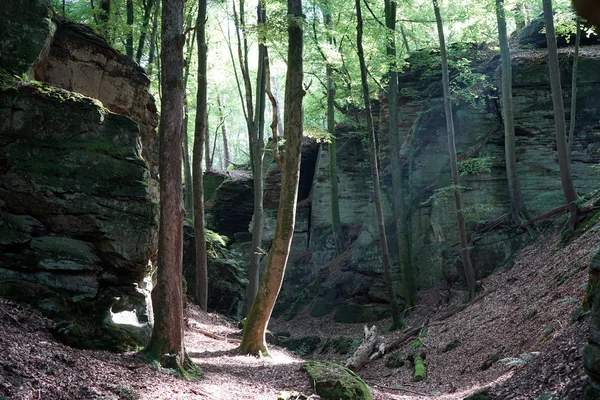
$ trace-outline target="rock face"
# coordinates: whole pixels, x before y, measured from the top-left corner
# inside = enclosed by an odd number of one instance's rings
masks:
[[[140,66],[133,60],[119,53],[88,27],[74,23],[55,15],[52,20],[57,27],[47,55],[35,66],[35,79],[71,91],[76,92],[101,101],[104,107],[115,113],[128,116],[138,123],[141,139],[143,157],[150,165],[154,174],[158,173],[158,138],[156,128],[158,124],[157,111],[153,97],[149,93],[150,80]]]
[[[152,288],[151,271],[157,244],[157,209],[151,168],[142,155],[141,142],[146,142],[146,153],[152,162],[152,142],[150,138],[156,119],[151,98],[148,92],[149,82],[143,71],[83,27],[55,17],[51,21],[47,2],[28,0],[26,7],[21,1],[9,0],[0,9],[0,27],[11,27],[0,36],[0,71],[6,76],[30,77],[34,70],[37,77],[53,84],[19,82],[0,88],[0,295],[18,299],[40,307],[56,319],[66,321],[58,331],[79,346],[95,345],[119,350],[142,343],[148,337],[153,322],[150,295]],[[75,326],[76,315],[88,322]],[[98,96],[102,102],[75,92]],[[106,73],[100,73],[104,64],[108,65]]]
[[[341,215],[347,242],[347,251],[336,257],[331,233],[328,165],[329,155],[327,144],[319,149],[309,208],[298,208],[296,233],[284,283],[274,315],[289,318],[306,307],[314,318],[332,313],[337,321],[360,322],[378,319],[389,314],[383,277],[367,154],[360,141],[361,133],[340,125],[337,134],[339,196]],[[441,87],[441,74],[435,64],[439,56],[433,52],[421,51],[412,55],[411,68],[400,76],[399,126],[405,148],[403,173],[405,182],[404,193],[410,197],[410,221],[411,259],[419,288],[427,288],[443,282],[460,287],[463,275],[459,249],[454,205],[451,199],[433,195],[451,182]],[[505,217],[510,208],[505,174],[503,126],[496,87],[500,86],[499,58],[488,48],[462,44],[451,49],[451,66],[461,59],[472,60],[467,69],[489,84],[466,88],[460,70],[453,66],[452,79],[460,90],[455,99],[454,115],[457,147],[460,162],[480,157],[487,159],[491,170],[462,175],[463,198],[467,212],[467,228],[472,247],[471,255],[478,279],[490,273],[504,262],[530,238],[525,231],[511,228]],[[547,55],[544,50],[516,51],[513,56],[513,89],[517,142],[517,167],[525,205],[532,216],[539,215],[564,204],[557,163],[551,95],[548,78]],[[597,47],[583,47],[581,53],[575,136],[573,145],[572,168],[576,188],[581,195],[597,186],[597,173],[590,166],[600,162],[598,113],[600,77],[595,72],[600,66]],[[389,111],[386,98],[381,98],[380,105],[375,110],[378,114],[384,196],[388,201],[384,206],[390,251],[397,258],[397,240],[392,218],[387,126]],[[570,49],[560,49],[565,107],[569,111]],[[401,293],[400,273],[395,266],[396,293]],[[269,239],[267,228],[274,222],[272,217],[265,222],[265,239]]]

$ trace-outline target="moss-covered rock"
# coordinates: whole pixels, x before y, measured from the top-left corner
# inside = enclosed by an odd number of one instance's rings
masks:
[[[51,21],[52,13],[49,0],[4,0],[0,9],[0,68],[5,69],[9,74],[21,77],[31,75],[33,68],[51,39],[55,28]]]
[[[372,400],[371,390],[362,379],[349,369],[337,364],[330,362],[305,362],[301,369],[306,372],[314,389],[321,398],[325,400]]]

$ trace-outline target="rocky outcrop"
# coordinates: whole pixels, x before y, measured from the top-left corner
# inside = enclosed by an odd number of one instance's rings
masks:
[[[76,92],[101,101],[104,107],[118,114],[128,116],[138,123],[141,139],[143,157],[149,164],[155,177],[158,172],[158,139],[156,128],[158,124],[157,111],[153,97],[149,92],[150,81],[142,68],[133,60],[115,50],[91,29],[83,25],[75,23],[56,15],[52,19],[56,29],[47,54],[35,66],[35,79],[71,91]]]
[[[337,321],[362,322],[389,315],[382,273],[367,154],[360,141],[360,132],[340,126],[337,133],[338,177],[340,188],[340,209],[348,246],[344,254],[336,256],[332,240],[329,193],[328,148],[324,145],[320,148],[309,213],[304,218],[300,209],[297,217],[300,225],[303,217],[309,226],[308,241],[302,236],[295,238],[292,248],[296,255],[290,259],[275,315],[291,317],[307,306],[314,317],[332,313]],[[459,287],[463,278],[453,202],[435,191],[450,184],[450,176],[439,67],[439,54],[424,49],[412,55],[409,69],[400,76],[399,128],[404,146],[403,157],[404,167],[405,193],[410,193],[411,257],[419,288],[427,288],[445,281]],[[453,81],[459,90],[455,99],[454,117],[459,161],[486,157],[491,170],[462,175],[463,197],[467,212],[467,225],[473,263],[478,277],[485,276],[504,263],[530,238],[525,231],[512,228],[505,217],[510,208],[505,174],[503,131],[498,93],[494,88],[499,86],[499,58],[487,46],[455,45],[450,50]],[[518,173],[526,207],[531,215],[539,215],[564,204],[556,157],[553,115],[545,50],[520,50],[513,54],[513,94],[515,109]],[[590,166],[600,162],[600,137],[594,134],[599,128],[597,115],[600,102],[600,79],[595,72],[600,65],[597,47],[584,47],[581,52],[575,138],[573,144],[572,167],[576,188],[581,195],[597,186],[597,174]],[[389,111],[386,97],[382,96],[379,109],[379,138],[385,203],[384,207],[391,255],[397,254],[397,241],[392,221],[387,125]],[[560,49],[566,109],[569,109],[570,56],[572,49]],[[469,87],[464,79],[465,68],[454,60],[471,60],[468,71],[475,73],[479,84]],[[401,280],[396,266],[394,280],[401,294]]]
[[[86,28],[52,15],[47,1],[10,1],[0,7],[0,30],[9,27],[0,34],[0,71],[3,77],[0,89],[0,295],[17,299],[39,307],[56,320],[64,321],[55,328],[61,338],[81,347],[92,346],[123,350],[143,343],[152,328],[151,277],[157,242],[157,202],[152,169],[153,136],[156,117],[146,75],[134,62],[119,54]],[[37,78],[52,83],[28,82],[34,73]],[[142,156],[142,142],[150,164]]]

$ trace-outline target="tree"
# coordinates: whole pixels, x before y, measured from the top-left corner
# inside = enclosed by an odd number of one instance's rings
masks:
[[[572,69],[571,96],[570,121],[568,139],[568,148],[567,152],[569,157],[569,165],[570,163],[576,123],[577,87],[577,76],[578,72],[579,56],[581,32],[581,17],[577,15],[576,24],[576,35]]]
[[[524,210],[523,201],[517,175],[516,155],[515,144],[515,129],[512,96],[512,70],[509,46],[506,25],[506,18],[504,4],[504,0],[496,0],[496,12],[498,23],[498,33],[501,51],[502,85],[502,104],[505,139],[505,159],[510,201],[511,205],[511,219],[519,226],[522,222],[522,217]]]
[[[126,11],[127,17],[126,21],[127,25],[126,40],[125,48],[127,56],[133,58],[133,35],[134,13],[134,9],[133,0],[126,0]]]
[[[143,53],[143,50],[145,46],[147,32],[152,10],[155,5],[155,0],[144,0],[143,3],[144,9],[144,13],[142,25],[136,53],[136,61],[140,64]]]
[[[223,149],[224,169],[228,169],[228,168],[231,163],[231,158],[229,152],[228,140],[227,133],[227,126],[223,109],[223,104],[222,95],[218,93],[217,98],[217,103],[219,115],[221,122],[221,126],[223,145]]]
[[[283,280],[294,230],[302,145],[303,123],[303,115],[302,104],[305,92],[302,86],[303,80],[303,17],[301,0],[288,0],[288,48],[284,114],[285,152],[283,156],[280,199],[274,237],[264,272],[254,301],[248,315],[239,350],[243,354],[263,355],[268,353],[265,337],[266,329]]]
[[[381,198],[381,192],[379,178],[379,170],[376,149],[376,144],[375,133],[370,101],[370,97],[367,76],[367,70],[365,62],[363,46],[363,20],[361,10],[361,0],[356,0],[357,26],[357,49],[360,66],[361,78],[365,106],[367,119],[367,125],[369,140],[371,174],[373,183],[374,197],[378,226],[379,238],[381,249],[385,283],[392,313],[393,322],[393,326],[397,328],[404,325],[400,312],[392,282],[389,252],[387,243]]]
[[[253,105],[252,88],[248,63],[248,53],[247,38],[245,34],[245,22],[244,1],[240,0],[240,10],[238,19],[234,4],[234,18],[238,40],[238,58],[243,79],[245,92],[245,106],[244,111],[248,132],[253,181],[254,204],[252,226],[252,239],[248,277],[249,281],[246,292],[245,312],[249,311],[257,293],[259,284],[260,249],[263,227],[263,178],[262,174],[264,139],[264,118],[266,87],[264,63],[266,47],[264,40],[259,40],[257,81],[255,100],[257,104]],[[259,1],[257,11],[259,24],[264,24],[266,19],[263,1]],[[240,30],[244,33],[243,40],[240,36]]]
[[[186,362],[183,329],[183,300],[182,267],[183,225],[181,166],[181,127],[183,120],[183,50],[180,43],[183,29],[183,12],[184,0],[171,0],[164,4],[162,16],[161,53],[162,63],[164,67],[161,71],[164,97],[161,106],[159,134],[160,138],[160,217],[157,282],[155,308],[155,322],[149,344],[146,350],[151,357],[159,361],[162,365],[172,367],[182,367]]]
[[[543,7],[548,53],[548,61],[553,104],[557,151],[561,183],[567,205],[570,215],[570,228],[574,229],[578,220],[577,194],[574,188],[570,166],[566,136],[566,132],[565,115],[562,94],[556,37],[554,26],[552,6],[551,0],[543,0]]]
[[[453,117],[449,83],[449,77],[446,47],[443,29],[443,25],[438,3],[438,0],[433,0],[433,4],[436,20],[439,39],[442,70],[442,79],[444,98],[445,114],[446,120],[452,182],[454,189],[454,194],[462,259],[468,291],[467,301],[469,301],[475,296],[475,278],[469,251],[464,220],[462,200],[459,185],[459,179],[455,141],[455,137]]]
[[[196,105],[195,129],[193,151],[193,172],[194,212],[194,224],[196,259],[196,285],[195,298],[202,310],[207,311],[208,283],[206,242],[205,233],[203,171],[202,167],[203,149],[207,125],[206,121],[207,113],[207,51],[206,34],[207,0],[199,0],[197,21],[198,71],[198,83]]]
[[[416,284],[412,268],[409,237],[407,204],[403,194],[403,174],[400,159],[401,146],[400,141],[398,123],[398,76],[396,59],[397,55],[396,44],[396,25],[397,3],[393,0],[385,0],[385,18],[388,34],[386,52],[390,60],[388,72],[389,82],[388,96],[389,102],[389,132],[392,153],[390,158],[392,181],[394,218],[396,227],[399,255],[399,260],[402,277],[402,288],[407,307],[412,307],[416,294]],[[404,45],[408,48],[408,44]]]

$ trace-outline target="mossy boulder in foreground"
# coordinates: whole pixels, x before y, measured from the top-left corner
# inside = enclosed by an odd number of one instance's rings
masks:
[[[302,370],[308,374],[312,386],[319,396],[325,400],[372,400],[371,390],[362,379],[349,369],[337,364],[330,362],[320,362],[312,361],[303,363]]]

